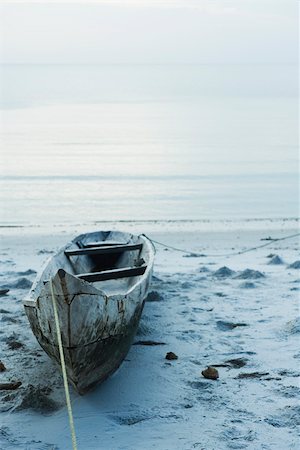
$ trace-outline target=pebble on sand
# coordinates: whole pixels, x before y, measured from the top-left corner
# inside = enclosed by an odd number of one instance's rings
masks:
[[[6,368],[3,362],[1,360],[0,363],[0,372],[2,372],[6,371]]]
[[[168,352],[165,357],[165,359],[170,360],[177,360],[178,358],[178,357],[175,353],[171,352]]]
[[[220,377],[219,376],[218,370],[213,367],[209,366],[209,367],[201,372],[204,378],[215,380],[216,380]]]

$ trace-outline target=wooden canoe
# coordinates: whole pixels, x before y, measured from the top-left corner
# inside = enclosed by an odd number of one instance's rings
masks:
[[[37,277],[28,296],[23,303],[33,332],[41,346],[54,361],[60,362],[49,279],[52,279],[55,292],[68,378],[78,392],[82,395],[96,384],[103,381],[119,367],[129,350],[137,330],[151,278],[155,252],[151,241],[143,235],[138,236],[110,230],[79,235],[48,260],[43,270]]]

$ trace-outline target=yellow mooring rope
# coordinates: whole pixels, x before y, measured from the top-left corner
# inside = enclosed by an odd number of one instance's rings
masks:
[[[59,321],[57,309],[57,305],[53,285],[53,281],[50,277],[50,285],[53,307],[54,315],[58,344],[59,349],[61,366],[63,377],[65,393],[69,420],[71,435],[72,440],[73,450],[77,450],[76,436],[75,431],[73,416],[70,398],[69,389],[66,370],[61,334],[60,326]]]

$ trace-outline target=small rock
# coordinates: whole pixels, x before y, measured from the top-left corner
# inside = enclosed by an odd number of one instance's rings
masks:
[[[215,380],[216,380],[220,377],[219,376],[218,370],[213,367],[209,366],[209,367],[201,372],[204,378]]]
[[[1,360],[0,363],[0,372],[2,372],[6,371],[6,368],[3,362]]]
[[[170,360],[177,360],[178,358],[178,357],[175,353],[171,352],[168,352],[165,357],[165,359]]]

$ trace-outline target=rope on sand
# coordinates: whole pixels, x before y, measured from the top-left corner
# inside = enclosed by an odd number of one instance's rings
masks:
[[[50,286],[53,306],[54,316],[56,328],[57,338],[59,350],[61,366],[64,384],[65,394],[67,406],[71,434],[73,450],[77,450],[77,445],[76,438],[75,429],[72,410],[70,397],[67,377],[65,361],[62,342],[61,333],[58,315],[57,308],[56,298],[54,292],[53,281],[50,277]]]
[[[146,235],[143,236],[147,237],[154,245],[155,243],[169,249],[187,254],[197,257],[219,257],[234,256],[239,255],[259,249],[270,245],[275,242],[276,242],[300,236],[300,232],[295,234],[291,235],[280,238],[268,238],[268,242],[264,244],[254,247],[252,247],[242,251],[224,254],[208,254],[200,253],[171,246],[161,242],[153,239]]]

